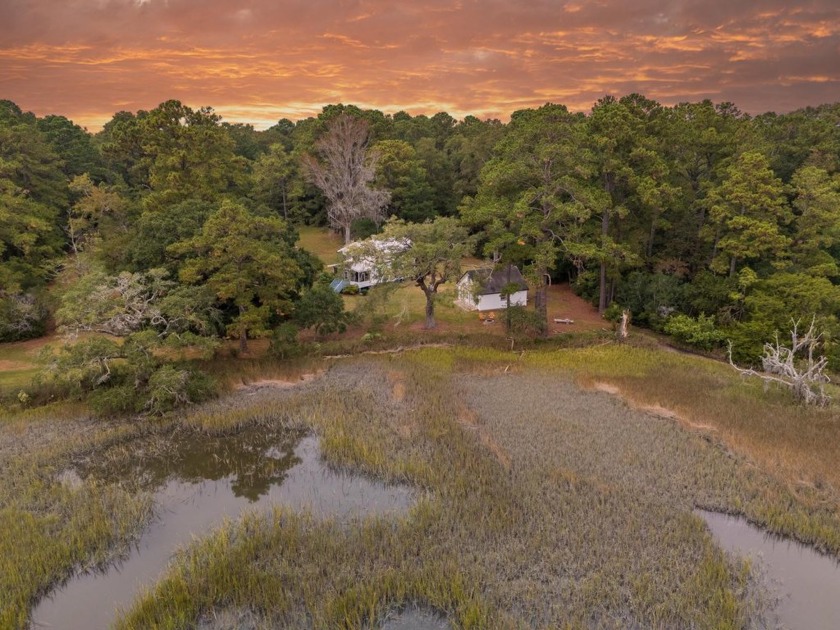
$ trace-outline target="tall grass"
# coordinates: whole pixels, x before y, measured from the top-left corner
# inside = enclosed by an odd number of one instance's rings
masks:
[[[517,354],[478,350],[429,348],[403,354],[337,363],[323,378],[296,391],[254,394],[248,407],[260,421],[301,422],[321,434],[324,457],[332,464],[388,479],[410,481],[431,492],[406,516],[398,520],[372,519],[342,525],[280,510],[233,523],[181,554],[170,574],[123,618],[120,627],[186,627],[221,610],[251,610],[268,626],[301,624],[318,628],[374,627],[387,611],[417,603],[443,610],[458,628],[561,627],[742,627],[759,614],[747,566],[729,561],[691,510],[694,496],[707,498],[704,475],[712,473],[710,484],[726,487],[726,477],[739,463],[718,472],[707,460],[731,461],[721,450],[665,421],[656,425],[674,445],[661,453],[669,465],[696,449],[702,470],[691,477],[692,491],[659,497],[664,481],[646,467],[636,484],[624,485],[620,471],[634,462],[593,450],[587,456],[603,466],[580,469],[563,458],[552,460],[554,420],[547,411],[556,399],[538,394],[551,383]],[[520,417],[509,411],[514,392],[534,393],[537,401]],[[496,445],[509,451],[511,464],[507,469],[480,432],[491,432]],[[477,410],[474,424],[457,417],[465,399]],[[567,382],[566,394],[587,401],[594,395],[582,394]],[[603,396],[612,412],[622,406]],[[205,426],[221,426],[221,421],[204,418]],[[652,485],[640,493],[642,476]]]
[[[57,582],[67,578],[72,572],[102,565],[123,551],[150,515],[151,503],[147,494],[132,495],[116,486],[103,486],[88,482],[66,483],[58,475],[70,462],[72,455],[92,451],[109,442],[125,438],[132,430],[126,427],[99,427],[83,419],[58,421],[41,411],[27,414],[26,420],[15,419],[5,423],[0,431],[0,579],[0,628],[22,628],[26,626],[30,607]]]
[[[414,605],[433,606],[459,628],[581,627],[738,628],[762,623],[762,594],[748,563],[727,558],[693,510],[696,505],[743,514],[840,554],[840,537],[829,481],[805,486],[790,483],[783,466],[763,462],[746,449],[755,441],[768,455],[800,447],[799,437],[782,422],[760,443],[759,414],[783,414],[788,423],[811,421],[781,395],[765,399],[761,390],[741,382],[716,363],[664,352],[615,346],[558,350],[536,346],[516,351],[460,345],[279,367],[269,362],[237,360],[235,370],[220,362],[217,376],[229,375],[230,394],[167,420],[159,431],[175,426],[221,436],[255,425],[308,429],[320,435],[323,456],[330,466],[418,487],[422,498],[405,516],[334,521],[280,508],[227,523],[179,553],[169,572],[118,621],[119,628],[166,628],[213,627],[214,616],[245,617],[259,627],[371,628],[389,612]],[[10,627],[24,627],[27,606],[51,583],[78,567],[100,562],[134,534],[147,515],[148,501],[110,486],[66,486],[55,475],[76,456],[99,457],[114,442],[130,457],[130,439],[147,430],[129,424],[97,425],[83,419],[71,422],[34,416],[0,424],[0,523],[24,541],[19,550],[8,543],[0,550],[6,582],[0,577],[0,600],[17,602],[5,620]],[[295,381],[298,386],[236,390],[233,386],[268,378]],[[573,379],[588,386],[604,381],[618,388],[631,402],[576,386]],[[813,474],[822,456],[796,465]],[[824,415],[824,435],[833,436],[832,416]],[[748,409],[756,418],[744,420],[730,406]],[[299,375],[323,370],[318,378],[302,382]],[[682,421],[664,417],[670,408]]]

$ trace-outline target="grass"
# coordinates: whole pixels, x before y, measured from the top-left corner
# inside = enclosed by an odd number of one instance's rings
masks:
[[[837,452],[837,419],[828,412],[803,412],[781,394],[769,396],[715,362],[658,350],[610,345],[559,350],[537,346],[522,352],[460,345],[328,361],[309,359],[280,364],[266,359],[218,360],[205,364],[232,393],[154,426],[64,419],[49,409],[7,418],[0,426],[0,524],[18,536],[0,543],[0,600],[13,602],[0,627],[25,627],[28,606],[51,584],[77,567],[101,562],[133,537],[148,516],[148,498],[110,486],[69,486],[57,476],[75,457],[98,457],[118,442],[129,457],[132,437],[177,426],[221,436],[253,424],[311,429],[320,436],[323,455],[330,465],[425,490],[423,497],[404,517],[332,521],[280,508],[226,523],[179,554],[170,571],[120,619],[120,628],[215,628],[214,619],[244,619],[253,627],[373,628],[388,612],[419,604],[443,612],[457,628],[583,627],[738,628],[762,622],[764,596],[747,563],[725,556],[694,512],[695,505],[736,513],[840,555],[840,520],[830,462]],[[268,378],[302,383],[298,386],[235,391],[236,385]],[[598,384],[616,387],[625,398],[593,389]],[[303,382],[300,375],[322,372],[321,377]]]
[[[147,495],[132,495],[118,487],[65,481],[59,474],[69,466],[73,454],[96,451],[112,441],[124,439],[134,431],[131,427],[102,426],[82,417],[73,417],[73,408],[40,409],[4,419],[0,433],[0,539],[0,628],[25,628],[30,607],[57,582],[67,577],[72,571],[102,565],[120,554],[150,516],[151,502]]]
[[[15,394],[19,391],[28,387],[38,370],[36,363],[37,356],[41,348],[48,342],[48,337],[29,341],[0,344],[0,399],[6,395]]]
[[[299,235],[299,246],[318,257],[324,265],[328,265],[340,263],[342,259],[337,250],[344,246],[343,238],[336,233],[324,228],[309,226],[302,226],[297,228]]]

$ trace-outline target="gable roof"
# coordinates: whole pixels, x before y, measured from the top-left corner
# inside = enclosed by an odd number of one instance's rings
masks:
[[[517,284],[520,290],[527,290],[528,286],[519,270],[517,266],[511,266],[509,276],[508,273],[508,267],[505,266],[494,270],[484,269],[476,269],[465,272],[459,280],[459,284],[466,278],[468,281],[476,283],[480,288],[477,295],[499,294],[508,282]]]

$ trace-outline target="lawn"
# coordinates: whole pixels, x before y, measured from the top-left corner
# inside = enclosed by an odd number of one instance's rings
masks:
[[[338,234],[325,228],[310,226],[302,226],[297,228],[299,233],[299,246],[318,257],[324,265],[328,265],[340,263],[342,259],[338,251],[344,245],[343,240]]]
[[[155,588],[124,615],[120,628],[212,626],[212,618],[248,618],[255,627],[293,627],[303,621],[315,628],[373,628],[386,612],[417,604],[436,608],[460,628],[596,627],[737,628],[760,622],[766,612],[762,586],[747,563],[725,556],[693,510],[697,506],[741,514],[773,530],[806,540],[840,557],[840,500],[827,464],[837,460],[840,429],[833,411],[802,411],[781,394],[769,396],[719,363],[660,350],[610,344],[583,349],[507,351],[467,346],[307,361],[315,379],[303,381],[288,370],[301,386],[239,391],[156,424],[143,419],[104,423],[87,420],[81,411],[51,409],[19,415],[0,426],[0,499],[4,527],[15,533],[14,544],[0,544],[0,599],[13,603],[0,625],[24,628],[27,604],[76,564],[94,564],[129,542],[148,517],[148,503],[121,488],[84,483],[75,489],[66,487],[58,474],[78,457],[92,458],[121,442],[129,455],[134,438],[174,429],[224,435],[254,424],[297,427],[316,432],[329,465],[382,479],[410,483],[423,495],[406,516],[337,522],[281,508],[229,522],[183,551]],[[823,444],[813,457],[802,457],[795,471],[770,459],[789,460],[818,437]],[[759,429],[759,418],[778,418]]]

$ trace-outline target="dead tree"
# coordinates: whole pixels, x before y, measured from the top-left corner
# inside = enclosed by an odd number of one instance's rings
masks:
[[[345,244],[350,242],[350,231],[353,221],[362,218],[368,218],[378,222],[384,218],[383,213],[390,200],[390,193],[385,190],[376,189],[371,186],[375,176],[377,153],[369,149],[369,129],[366,121],[343,113],[331,122],[327,131],[315,144],[315,149],[320,159],[308,155],[304,157],[303,164],[308,178],[322,191],[327,201],[327,213],[330,226],[343,232]]]
[[[774,343],[765,343],[761,360],[763,372],[740,368],[733,362],[731,341],[728,353],[729,363],[742,375],[759,377],[767,383],[776,383],[791,390],[795,399],[803,404],[821,406],[826,406],[832,399],[824,392],[824,385],[830,381],[829,377],[823,373],[829,360],[824,356],[814,357],[822,334],[815,331],[815,317],[804,335],[799,334],[799,321],[792,321],[793,327],[791,331],[791,344],[789,348],[781,344],[777,335]]]
[[[629,327],[630,315],[629,311],[625,309],[622,313],[616,332],[617,339],[620,344],[624,342],[627,338],[629,334]]]

